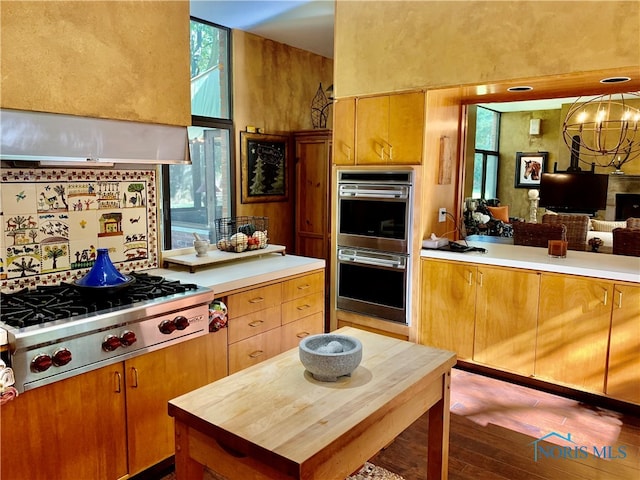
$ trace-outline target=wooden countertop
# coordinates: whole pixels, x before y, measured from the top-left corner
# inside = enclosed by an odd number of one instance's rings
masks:
[[[262,461],[290,467],[312,461],[313,456],[339,438],[343,438],[363,423],[384,417],[387,408],[402,408],[398,403],[409,401],[404,395],[422,381],[432,382],[449,371],[456,361],[454,353],[380,335],[349,327],[345,327],[334,332],[359,338],[363,345],[363,361],[350,377],[340,377],[337,382],[318,382],[308,373],[300,361],[297,347],[262,363],[239,372],[169,401],[169,414],[184,424],[216,439],[221,443],[243,454],[262,457]]]
[[[552,258],[547,255],[547,248],[533,247],[478,241],[468,241],[469,245],[485,248],[487,253],[473,252],[462,253],[440,250],[422,249],[420,257],[517,268],[576,275],[613,280],[640,283],[640,257],[627,256],[569,250],[566,258]]]

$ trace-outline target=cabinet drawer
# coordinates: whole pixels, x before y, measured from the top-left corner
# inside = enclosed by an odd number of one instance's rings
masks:
[[[281,347],[283,352],[292,348],[297,348],[300,341],[306,336],[323,333],[323,321],[324,317],[322,312],[320,312],[315,314],[287,324],[282,326],[281,330]]]
[[[282,292],[281,283],[267,286],[256,288],[246,292],[230,295],[228,298],[227,305],[230,319],[234,318],[278,305],[282,303]]]
[[[321,291],[313,294],[304,296],[287,302],[282,304],[282,323],[283,325],[299,319],[322,311],[324,304],[324,296]]]
[[[229,345],[229,374],[232,374],[243,369],[259,363],[280,353],[281,351],[281,329],[273,329],[238,342]]]
[[[281,324],[281,306],[277,305],[260,311],[231,319],[228,323],[228,342],[233,343],[252,336],[280,326]]]
[[[282,300],[285,302],[313,293],[323,291],[324,277],[322,272],[315,273],[283,282],[282,287]]]

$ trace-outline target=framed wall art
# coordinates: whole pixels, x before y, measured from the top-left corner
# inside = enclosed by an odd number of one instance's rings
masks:
[[[276,135],[241,132],[241,203],[248,203],[287,201],[288,195],[287,167],[288,163],[289,137],[285,135]]]
[[[515,163],[515,188],[539,188],[541,175],[545,171],[548,157],[548,152],[533,152],[529,153],[521,152],[517,152]]]

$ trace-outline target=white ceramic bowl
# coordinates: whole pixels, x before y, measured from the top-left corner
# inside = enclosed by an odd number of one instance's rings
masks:
[[[350,376],[360,363],[362,359],[362,344],[358,339],[348,336],[329,333],[309,336],[303,339],[299,345],[299,354],[301,362],[317,381],[334,382],[341,376]]]

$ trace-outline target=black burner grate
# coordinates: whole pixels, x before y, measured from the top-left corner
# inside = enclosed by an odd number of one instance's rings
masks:
[[[15,293],[0,295],[0,321],[7,325],[17,328],[41,324],[57,320],[71,319],[76,316],[103,311],[108,309],[126,306],[142,301],[158,298],[197,289],[197,284],[189,284],[164,279],[163,277],[134,272],[129,274],[136,280],[129,286],[119,291],[111,292],[107,295],[92,295],[82,291],[71,284],[64,283],[54,286],[40,286],[32,290],[25,289]]]

